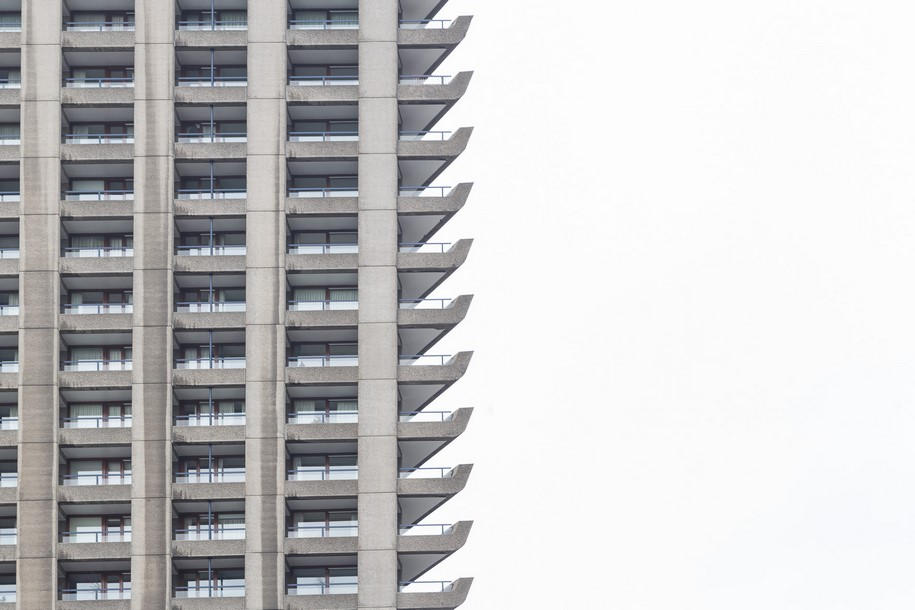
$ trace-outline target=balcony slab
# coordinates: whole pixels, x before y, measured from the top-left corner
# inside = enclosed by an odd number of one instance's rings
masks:
[[[245,497],[245,483],[241,482],[235,482],[233,483],[173,483],[172,488],[172,496],[174,500],[195,500],[218,499],[239,499]]]
[[[174,199],[175,216],[237,216],[244,215],[246,211],[246,199],[189,200]]]
[[[201,540],[197,541],[185,540],[172,541],[172,555],[175,557],[206,557],[229,556],[237,556],[244,555],[245,551],[245,539],[239,539],[237,540]]]
[[[173,316],[174,327],[177,329],[212,329],[243,328],[245,325],[245,312],[225,312],[203,313],[177,312]]]
[[[134,89],[130,87],[89,88],[73,87],[61,87],[61,103],[65,105],[91,105],[95,106],[114,105],[128,105],[134,102]]]
[[[106,388],[129,387],[132,382],[132,371],[129,370],[125,371],[59,371],[59,387],[76,389],[81,388]]]
[[[245,597],[226,597],[224,598],[195,598],[191,599],[177,598],[172,598],[171,607],[174,610],[243,610],[245,607]]]
[[[209,273],[232,272],[243,273],[245,269],[245,256],[176,256],[174,259],[174,272],[205,273]]]
[[[127,331],[132,329],[133,314],[112,314],[60,314],[59,321],[60,330],[65,331],[83,332],[106,331]]]
[[[327,328],[337,328],[356,327],[358,324],[358,310],[329,310],[327,311],[287,311],[286,316],[286,325],[290,327],[299,328],[304,327]]]
[[[75,258],[60,257],[59,269],[61,273],[65,273],[81,275],[108,274],[128,274],[132,273],[133,267],[133,257],[123,257]]]
[[[314,555],[353,554],[357,552],[357,544],[358,538],[354,536],[350,537],[344,537],[286,538],[284,545],[286,555]]]
[[[217,87],[204,87],[178,86],[174,88],[175,94],[175,103],[198,104],[242,104],[246,103],[247,95],[247,86]]]
[[[334,480],[330,481],[285,481],[285,495],[291,497],[303,498],[322,497],[353,497],[357,495],[358,491],[357,480]]]
[[[71,486],[59,485],[57,497],[59,502],[129,502],[131,498],[131,485],[127,484],[120,485],[77,485]]]
[[[62,161],[127,161],[132,160],[134,147],[133,143],[102,143],[98,144],[62,144],[60,156]]]
[[[451,591],[439,593],[397,593],[397,609],[406,609],[427,610],[440,608],[449,609],[456,608],[463,604],[468,594],[473,581],[473,578],[461,578],[453,582]]]
[[[286,610],[354,610],[357,606],[358,595],[354,594],[338,594],[334,595],[286,595]]]
[[[205,48],[216,47],[245,47],[247,43],[247,30],[214,30],[210,31],[202,30],[177,30],[175,33],[175,47],[201,47]]]
[[[213,426],[172,426],[172,438],[173,442],[187,443],[208,443],[233,442],[244,442],[245,436],[245,425],[227,426],[223,425]]]
[[[289,85],[286,89],[287,103],[306,103],[310,104],[323,103],[333,103],[337,104],[354,103],[358,102],[358,85],[330,85],[326,86],[314,85]]]
[[[58,551],[58,558],[62,560],[76,560],[129,559],[131,542],[115,542],[93,543],[59,543],[57,547]]]
[[[319,424],[286,424],[286,430],[287,440],[305,441],[318,440],[348,440],[357,438],[358,434],[358,424],[354,423],[336,424],[331,423],[327,424]]]
[[[131,443],[132,435],[131,427],[122,427],[120,428],[61,428],[59,432],[59,441],[60,445],[123,445]]]
[[[173,369],[172,376],[172,384],[175,386],[210,386],[233,385],[243,385],[245,382],[245,370],[240,368],[238,369],[213,369],[209,370],[185,369]]]

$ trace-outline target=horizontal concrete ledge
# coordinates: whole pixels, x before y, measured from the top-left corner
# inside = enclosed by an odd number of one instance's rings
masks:
[[[9,315],[7,316],[0,316],[0,333],[4,333],[15,332],[18,330],[18,315]]]
[[[92,217],[90,218],[112,216],[131,217],[134,213],[134,206],[132,201],[70,201],[62,200],[60,207],[60,214],[64,217]]]
[[[127,387],[131,385],[132,381],[132,371],[61,371],[59,374],[59,385],[63,388],[98,388]]]
[[[237,556],[245,554],[245,539],[239,539],[237,540],[230,540],[172,541],[172,555],[178,557],[204,557],[227,556]]]
[[[450,271],[456,269],[465,262],[473,242],[473,239],[460,239],[452,245],[450,249],[444,253],[398,253],[397,258],[398,269],[404,270],[443,271]]]
[[[58,489],[57,498],[59,502],[129,502],[131,497],[131,485],[64,486],[65,485],[58,485]]]
[[[461,578],[454,581],[451,591],[440,593],[397,593],[397,609],[420,609],[424,610],[441,608],[448,609],[459,607],[466,599],[474,578]]]
[[[235,216],[244,215],[246,211],[246,199],[204,200],[183,200],[175,199],[174,204],[175,216]]]
[[[236,598],[217,598],[207,599],[203,598],[187,599],[173,598],[171,604],[172,610],[243,610],[245,607],[245,597],[238,597]]]
[[[174,256],[174,272],[238,272],[240,273],[245,271],[245,256],[231,256]]]
[[[60,156],[62,161],[115,161],[119,160],[128,161],[132,160],[135,146],[131,143],[109,143],[107,144],[62,144],[60,148]]]
[[[183,143],[179,142],[174,145],[176,159],[195,160],[209,160],[242,159],[246,158],[246,143],[234,142],[192,143]]]
[[[75,560],[124,559],[129,559],[131,542],[105,542],[103,543],[58,543],[58,559]]]
[[[19,373],[0,373],[0,389],[10,389],[18,387]]]
[[[323,160],[347,158],[356,159],[358,156],[358,142],[352,141],[332,142],[295,142],[291,141],[286,143],[286,154],[287,158],[316,160]]]
[[[456,354],[444,365],[399,365],[398,370],[398,381],[402,383],[413,383],[455,381],[461,378],[466,371],[472,357],[473,351],[464,351]]]
[[[349,423],[345,424],[286,424],[286,434],[287,440],[305,441],[308,440],[345,440],[358,438],[358,424],[354,423]]]
[[[129,610],[131,606],[130,600],[112,600],[94,601],[90,603],[85,601],[64,601],[58,600],[55,606],[56,610],[86,610],[90,608],[93,610]]]
[[[0,275],[14,275],[18,274],[19,270],[19,259],[2,259],[0,262]]]
[[[358,99],[358,85],[330,85],[326,86],[290,85],[286,88],[287,103],[306,103],[310,104],[329,103],[356,103]]]
[[[398,535],[397,540],[397,549],[399,553],[453,553],[462,547],[466,543],[474,521],[461,521],[453,525],[449,533],[441,535]]]
[[[20,214],[21,206],[19,202],[0,202],[0,219],[6,219],[17,218]]]
[[[445,438],[454,439],[465,431],[473,412],[473,408],[461,408],[454,412],[451,419],[445,422],[398,422],[397,427],[397,434],[399,439],[407,440],[416,439],[440,439]]]
[[[0,433],[0,446],[7,447],[12,446],[16,446],[18,442],[18,430],[2,430]]]
[[[59,319],[60,330],[65,331],[85,332],[94,331],[117,331],[130,330],[132,327],[133,314],[120,314],[104,313],[102,314],[60,314]]]
[[[322,215],[355,214],[358,212],[358,198],[354,197],[328,197],[320,198],[298,197],[287,197],[286,202],[286,213],[290,215]]]
[[[0,106],[18,106],[20,101],[20,89],[0,89]]]
[[[16,503],[17,499],[17,488],[0,488],[0,504],[11,504]]]
[[[398,85],[398,100],[405,103],[439,103],[452,104],[462,97],[468,88],[473,72],[468,70],[459,73],[452,78],[450,82],[444,85],[422,84]]]
[[[449,328],[458,324],[465,318],[473,298],[473,295],[460,295],[451,302],[448,307],[441,309],[400,309],[398,313],[398,324],[402,327],[418,327]]]
[[[5,544],[0,546],[0,562],[7,562],[16,560],[16,545],[12,544]],[[1,609],[4,606],[0,606]]]
[[[205,104],[211,103],[216,104],[227,104],[231,103],[240,104],[246,103],[247,95],[247,87],[243,86],[217,87],[200,87],[178,86],[174,90],[175,103],[182,103]]]
[[[247,43],[247,30],[241,30],[203,31],[183,30],[177,30],[175,33],[175,47],[244,47]]]
[[[69,258],[63,257],[59,259],[59,269],[61,273],[68,273],[84,275],[91,274],[128,274],[132,273],[133,267],[133,257],[110,257],[88,258]]]
[[[288,46],[295,48],[313,48],[347,46],[358,45],[358,29],[342,30],[314,30],[288,29],[286,37]]]
[[[195,443],[244,442],[245,436],[245,425],[227,426],[172,426],[172,442]]]
[[[290,497],[305,498],[330,496],[339,497],[352,497],[357,495],[358,491],[358,482],[355,480],[336,480],[332,481],[285,481],[285,496]]]
[[[357,537],[353,537],[293,538],[286,538],[284,547],[286,555],[314,555],[337,554],[348,554],[357,552]]]
[[[328,311],[286,311],[286,325],[290,327],[321,327],[325,328],[338,327],[356,327],[358,324],[358,310],[341,310],[337,311],[332,310]]]
[[[285,376],[287,384],[325,384],[341,382],[346,383],[354,383],[357,381],[358,367],[352,366],[332,366],[330,367],[287,367]]]
[[[173,317],[174,327],[177,329],[206,329],[229,328],[243,328],[245,325],[245,312],[224,312],[202,313],[176,312]]]
[[[79,48],[80,50],[127,49],[134,47],[135,35],[134,31],[116,31],[96,32],[62,31],[61,36],[61,46]]]
[[[173,499],[178,500],[225,499],[240,499],[245,497],[245,483],[239,482],[235,483],[174,483],[172,486],[172,493]]]
[[[0,32],[0,49],[14,49],[18,50],[22,36],[22,32]]]
[[[172,386],[195,386],[242,385],[245,381],[245,369],[224,369],[204,370],[174,369],[172,373]]]
[[[472,464],[463,464],[456,467],[452,476],[445,478],[415,478],[399,479],[397,490],[398,495],[415,496],[451,496],[460,492],[466,485],[472,470]]]
[[[452,21],[448,28],[435,29],[431,28],[417,29],[409,29],[399,28],[398,33],[398,42],[399,46],[434,47],[453,47],[457,45],[463,40],[467,33],[473,16],[460,16]]]
[[[6,162],[19,160],[20,156],[20,147],[15,145],[2,145],[0,148],[0,161]]]
[[[460,183],[453,187],[446,197],[435,197],[403,196],[398,197],[398,213],[411,215],[436,214],[453,214],[460,210],[466,202],[473,186],[472,182]]]
[[[61,103],[64,105],[123,105],[132,104],[134,100],[134,89],[130,87],[92,88],[74,88],[62,87],[60,91],[61,95]]]
[[[128,427],[121,428],[62,428],[59,432],[59,445],[107,445],[130,444],[132,439],[132,430]]]
[[[473,127],[462,127],[457,130],[446,140],[441,141],[435,140],[407,141],[399,141],[397,148],[398,157],[409,159],[435,159],[452,160],[458,156],[465,150],[473,131]]]
[[[358,254],[287,254],[285,258],[287,270],[294,271],[318,271],[331,269],[336,270],[354,270],[358,268]]]
[[[353,610],[357,608],[358,598],[357,594],[338,594],[336,595],[314,595],[286,596],[286,610]]]

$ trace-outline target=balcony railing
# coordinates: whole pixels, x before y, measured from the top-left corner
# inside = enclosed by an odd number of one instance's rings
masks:
[[[123,583],[123,588],[119,589],[115,589],[93,584],[86,583],[76,588],[61,589],[60,593],[62,601],[94,601],[117,600],[126,600],[131,598],[130,583]]]
[[[21,142],[19,135],[0,135],[0,146],[5,145],[19,145]]]
[[[61,542],[66,543],[98,543],[121,542],[131,542],[131,532],[129,528],[125,528],[124,532],[116,531],[105,531],[101,529],[66,531],[61,533]]]
[[[180,245],[176,248],[178,256],[242,256],[246,254],[246,245]]]
[[[358,356],[354,355],[316,355],[312,356],[292,356],[288,358],[287,366],[292,367],[327,367],[350,366],[358,366]]]
[[[292,198],[317,198],[340,197],[357,197],[359,192],[357,187],[290,187],[288,190],[288,196]]]
[[[399,527],[399,535],[447,535],[452,533],[453,529],[453,525],[449,524],[401,524]]]
[[[0,191],[0,202],[19,202],[21,198],[19,191]]]
[[[0,488],[7,487],[5,488],[17,487],[18,483],[18,472],[4,472],[0,474]]]
[[[64,194],[65,199],[69,201],[103,201],[126,200],[134,200],[134,190],[113,189],[113,190],[90,191],[74,190],[66,191]]]
[[[176,359],[175,364],[175,368],[180,369],[237,369],[245,368],[246,361],[244,356],[237,356],[233,357],[220,357],[208,358],[186,359]]]
[[[422,20],[400,20],[399,25],[401,29],[447,29],[453,21],[445,19],[424,19]]]
[[[450,355],[424,355],[401,355],[399,358],[399,364],[406,366],[443,366],[453,357]]]
[[[356,578],[350,580],[333,582],[300,583],[290,584],[287,585],[287,595],[293,596],[300,595],[325,595],[348,594],[354,594],[358,593],[358,582]]]
[[[399,299],[399,307],[402,309],[445,309],[449,307],[453,301],[453,299],[443,298],[433,298],[429,299]]]
[[[358,467],[354,466],[328,467],[314,466],[316,467],[300,467],[289,470],[287,480],[294,481],[315,481],[338,480],[353,480],[358,479]]]
[[[133,309],[133,305],[128,303],[119,303],[115,304],[63,304],[63,313],[68,314],[105,314],[112,313],[117,314],[132,313]]]
[[[318,142],[341,141],[358,141],[359,137],[358,131],[333,131],[329,132],[325,131],[306,131],[302,132],[289,132],[289,141],[294,142]]]
[[[399,251],[405,253],[444,253],[450,248],[452,244],[447,242],[419,242],[415,243],[399,243]]]
[[[220,426],[226,426],[245,425],[246,421],[246,413],[218,413],[216,414],[201,414],[181,415],[175,416],[175,425],[181,427]]]
[[[17,246],[16,248],[0,248],[0,259],[20,259],[20,250]]]
[[[0,89],[5,88],[13,89],[17,89],[21,88],[21,80],[17,78],[12,79],[6,78],[0,78]],[[1,32],[6,30],[0,30]]]
[[[90,21],[68,21],[63,24],[66,31],[94,32],[111,31],[135,31],[135,23],[92,22]]]
[[[214,584],[212,585],[198,584],[193,586],[175,587],[175,598],[212,598],[245,597],[245,584]]]
[[[449,75],[401,75],[399,79],[399,84],[404,85],[445,85],[447,80],[453,78]]]
[[[74,474],[66,474],[62,476],[63,486],[92,486],[115,485],[124,485],[131,484],[132,480],[132,473],[110,473],[106,474],[90,473],[78,473]]]
[[[299,301],[291,300],[288,307],[289,311],[319,311],[342,310],[354,310],[358,309],[358,301],[340,300],[329,300]]]
[[[449,411],[413,411],[411,412],[403,412],[399,413],[399,420],[402,422],[414,422],[418,423],[422,422],[431,423],[437,422],[440,423],[450,421],[453,416],[453,412]]]
[[[399,591],[410,593],[438,593],[449,592],[453,590],[453,582],[447,581],[401,581],[399,584]]]
[[[19,370],[19,365],[18,361],[0,361],[0,373],[17,373]]]
[[[21,32],[21,22],[14,22],[10,21],[5,23],[0,24],[0,32]]]
[[[134,81],[133,77],[105,77],[95,78],[83,77],[79,78],[75,77],[68,77],[64,79],[64,87],[71,88],[130,88],[134,87]]]
[[[237,525],[219,525],[215,527],[206,527],[183,529],[176,529],[174,539],[178,541],[230,540],[244,539],[246,534],[245,524],[239,524]]]
[[[209,143],[232,142],[247,142],[247,134],[240,132],[224,132],[222,133],[213,133],[209,134],[197,133],[177,133],[178,142],[189,143]]]
[[[12,603],[16,602],[16,585],[12,584],[8,585],[0,585],[0,603]],[[5,30],[0,29],[1,32]]]
[[[454,474],[454,469],[449,467],[420,467],[416,468],[400,468],[398,474],[399,478],[431,478],[436,479],[451,478]]]
[[[14,416],[12,417],[0,417],[0,430],[19,430],[19,421],[18,417]]]
[[[451,186],[426,186],[420,185],[416,186],[407,185],[399,187],[399,195],[403,197],[446,197],[448,193],[452,188]]]
[[[292,538],[313,538],[336,537],[354,537],[358,535],[358,525],[352,524],[343,524],[339,525],[333,524],[299,524],[287,528],[287,537]]]
[[[0,316],[14,316],[19,314],[19,305],[0,305]]]
[[[132,370],[132,360],[128,359],[122,359],[120,360],[72,360],[64,361],[63,366],[63,371],[127,371]]]
[[[234,188],[204,188],[200,189],[180,188],[177,192],[177,198],[180,200],[197,200],[220,199],[244,199],[246,196],[246,189]]]
[[[246,30],[248,26],[246,21],[232,20],[209,20],[205,21],[179,21],[177,24],[178,30],[191,31],[209,31]]]
[[[304,75],[294,75],[289,77],[289,84],[295,86],[328,86],[351,85],[358,85],[359,81],[358,76],[352,76]]]
[[[246,301],[227,301],[225,302],[177,302],[176,307],[178,312],[201,313],[240,312],[246,311]]]
[[[62,419],[63,427],[69,429],[85,429],[114,428],[128,428],[132,426],[132,415],[124,415],[122,416],[106,416],[88,417],[84,416],[76,417],[66,417]]]
[[[358,411],[351,411],[308,412],[295,412],[287,414],[287,423],[294,424],[318,424],[341,423],[356,423],[358,420]]]
[[[13,545],[17,544],[17,529],[14,527],[10,528],[0,528],[0,545]],[[2,585],[0,585],[0,591],[2,591]]]
[[[67,247],[64,250],[64,258],[71,258],[131,257],[134,255],[133,247]]]
[[[287,254],[341,254],[358,253],[358,244],[350,244],[337,243],[333,244],[289,244]]]
[[[247,86],[247,76],[217,76],[213,77],[205,76],[178,76],[178,86],[197,87],[243,87]]]
[[[322,30],[345,29],[358,29],[359,25],[358,17],[354,19],[340,20],[289,20],[289,29],[303,29]]]
[[[203,470],[192,472],[179,472],[175,474],[175,483],[220,483],[245,482],[245,468],[226,468],[215,471],[211,470]]]
[[[451,131],[399,131],[399,139],[403,141],[421,141],[425,140],[442,141],[449,139],[452,133]]]
[[[98,144],[121,143],[134,143],[134,134],[85,134],[65,134],[64,139],[65,143],[72,144]]]

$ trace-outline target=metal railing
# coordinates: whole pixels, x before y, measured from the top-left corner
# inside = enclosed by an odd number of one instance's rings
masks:
[[[67,31],[93,32],[112,31],[135,31],[135,23],[122,23],[102,22],[80,21],[66,21],[63,28]]]
[[[6,23],[0,24],[0,32],[20,32],[22,26],[21,22],[10,22]]]
[[[425,299],[399,299],[399,307],[402,309],[446,309],[450,307],[453,302],[453,299],[447,298],[429,298]]]
[[[246,534],[245,524],[238,524],[236,525],[218,525],[215,527],[203,527],[183,529],[176,529],[174,533],[174,539],[178,541],[186,540],[191,541],[214,540],[233,540],[244,539]]]
[[[12,603],[16,602],[16,585],[11,584],[9,585],[0,585],[0,602],[5,603]],[[0,29],[1,32],[5,30]]]
[[[246,413],[221,413],[211,414],[197,414],[181,415],[175,416],[175,425],[181,427],[218,426],[226,426],[245,425],[246,421]]]
[[[400,20],[399,25],[401,29],[446,29],[451,26],[452,21],[447,19],[424,19],[420,20]]]
[[[418,423],[422,422],[433,423],[437,422],[440,423],[450,421],[453,416],[453,412],[449,411],[414,411],[410,412],[399,412],[399,420],[402,422],[413,422]]]
[[[71,144],[94,144],[117,143],[134,143],[134,134],[79,134],[71,133],[69,134],[64,134],[64,142]]]
[[[133,190],[113,189],[112,190],[90,191],[81,191],[71,190],[64,193],[65,200],[72,201],[102,201],[125,200],[133,200],[134,196]]]
[[[0,364],[0,373],[17,373],[19,370],[19,365],[18,361],[2,361]]]
[[[449,250],[452,244],[447,242],[419,242],[415,243],[399,243],[399,251],[405,253],[439,253],[443,254]]]
[[[11,316],[19,314],[19,305],[0,305],[0,316]]]
[[[127,371],[132,370],[132,360],[128,359],[123,359],[119,360],[69,360],[63,362],[63,371]]]
[[[125,582],[120,589],[115,589],[104,587],[100,584],[96,586],[81,586],[76,588],[62,589],[60,591],[62,601],[91,601],[122,600],[131,599],[130,583]]]
[[[295,412],[287,414],[287,423],[296,424],[317,424],[340,423],[356,423],[358,420],[358,411],[331,411],[327,412]]]
[[[7,488],[13,487],[17,487],[18,483],[18,472],[4,472],[0,474],[0,488],[6,487]]]
[[[12,545],[17,544],[17,530],[14,526],[13,528],[0,528],[0,545]],[[2,591],[2,585],[0,585],[0,591]]]
[[[425,186],[421,185],[415,186],[409,185],[399,186],[399,195],[403,197],[439,197],[443,198],[447,196],[447,191],[451,190],[452,186]]]
[[[16,248],[0,248],[0,259],[16,259],[20,258],[20,251],[18,247]]]
[[[360,138],[358,131],[339,131],[335,132],[319,131],[311,131],[297,132],[293,131],[288,133],[288,138],[290,142],[318,142],[341,141],[356,141]]]
[[[401,581],[399,584],[399,591],[409,593],[441,593],[453,591],[453,582],[449,581]]]
[[[132,247],[64,247],[64,258],[81,258],[86,257],[90,258],[111,257],[131,257],[135,254]]]
[[[449,75],[401,75],[399,78],[399,84],[404,85],[445,85],[447,80],[453,78]]]
[[[399,527],[399,535],[447,535],[453,532],[453,524],[401,524]]]
[[[345,254],[358,253],[358,244],[352,244],[335,243],[331,244],[289,244],[287,251],[288,254]]]
[[[223,20],[208,20],[206,21],[178,21],[177,26],[177,30],[192,31],[242,30],[246,30],[248,27],[247,21],[242,22],[234,20],[233,21]]]
[[[194,472],[176,472],[175,479],[175,483],[220,483],[245,482],[245,469],[243,468],[226,468],[218,470],[202,470]]]
[[[241,256],[246,254],[246,245],[178,245],[176,248],[178,256],[228,256],[237,255]]]
[[[443,141],[448,140],[453,132],[451,131],[399,131],[399,139],[405,141],[419,141],[426,140]]]
[[[106,474],[84,473],[68,474],[62,475],[62,484],[65,486],[91,486],[114,485],[124,485],[131,484],[132,480],[132,474],[128,472],[124,473],[110,473]]]
[[[189,143],[208,143],[231,142],[247,142],[247,134],[240,132],[225,132],[221,133],[212,133],[208,134],[200,133],[177,133],[178,142]]]
[[[5,78],[0,80],[0,88],[4,88],[17,89],[21,88],[21,79],[13,79]]]
[[[418,467],[416,468],[400,468],[398,474],[398,478],[436,478],[440,479],[447,478],[451,478],[454,474],[454,468],[450,467]]]
[[[315,355],[313,356],[305,355],[303,356],[289,356],[287,362],[287,366],[292,367],[327,367],[350,366],[358,366],[358,355]]]
[[[232,188],[192,189],[182,188],[177,190],[177,199],[182,200],[215,199],[244,199],[247,195],[246,189]]]
[[[288,304],[288,311],[320,311],[343,310],[354,310],[358,309],[358,301],[340,300],[336,301],[330,300],[298,301],[292,300]]]
[[[288,196],[292,198],[317,198],[340,197],[357,197],[359,192],[357,187],[290,187],[288,190]]]
[[[423,354],[421,355],[401,355],[399,358],[399,364],[406,366],[444,366],[453,357],[450,355],[431,355]]]
[[[124,415],[122,416],[94,416],[66,417],[62,419],[63,427],[69,429],[88,428],[92,429],[105,428],[128,428],[132,426],[132,415]]]
[[[107,77],[95,78],[85,77],[81,78],[71,77],[64,78],[64,86],[70,88],[130,88],[134,87],[134,81],[133,77]]]
[[[246,311],[246,302],[242,301],[236,302],[234,301],[228,302],[180,302],[176,303],[176,312],[204,313],[235,312],[242,312]]]
[[[358,535],[358,524],[337,525],[333,524],[317,524],[311,525],[299,524],[287,528],[287,537],[292,538],[309,538],[340,537],[353,537]]]
[[[19,192],[9,191],[0,191],[0,202],[20,202],[21,197]]]
[[[61,532],[61,542],[66,543],[97,543],[120,542],[131,542],[131,532],[129,528],[125,528],[124,532],[111,532],[100,529],[94,530],[85,530],[67,531]]]
[[[133,305],[128,303],[122,303],[120,304],[63,304],[63,313],[70,314],[96,314],[119,313],[133,313]]]
[[[287,584],[287,595],[293,596],[302,595],[319,595],[342,594],[356,594],[358,591],[358,582],[354,577],[351,581],[343,582],[297,583]]]
[[[314,467],[300,467],[291,469],[287,471],[287,480],[292,481],[316,481],[339,480],[353,480],[358,479],[358,467],[354,466],[328,467],[316,466]]]
[[[19,421],[18,417],[12,416],[14,417],[0,417],[0,430],[18,430],[19,426]]]
[[[358,76],[314,75],[291,75],[289,78],[289,84],[295,86],[328,86],[351,85],[358,85],[359,81]]]
[[[359,25],[358,19],[352,19],[350,20],[289,20],[289,29],[314,29],[321,30],[344,29],[358,29]]]
[[[233,357],[221,357],[188,359],[175,359],[175,368],[180,369],[236,369],[245,368],[246,360],[244,356],[237,356]]]
[[[0,146],[5,145],[19,145],[21,142],[19,135],[2,135],[0,138]]]
[[[247,76],[216,76],[212,77],[206,76],[178,76],[177,81],[178,86],[201,87],[240,87],[247,86]]]

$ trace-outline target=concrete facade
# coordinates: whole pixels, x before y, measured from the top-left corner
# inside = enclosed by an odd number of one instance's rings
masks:
[[[472,353],[433,357],[436,342],[465,318],[473,297],[429,298],[467,258],[471,239],[446,246],[428,243],[469,198],[471,183],[438,189],[436,178],[467,147],[472,128],[441,134],[436,125],[467,90],[471,73],[438,78],[433,71],[465,37],[472,18],[435,21],[446,0],[332,0],[326,9],[313,0],[105,0],[95,8],[106,13],[105,22],[80,22],[91,1],[21,0],[21,32],[0,32],[0,57],[19,57],[0,93],[0,115],[18,116],[21,144],[0,147],[0,183],[17,185],[0,189],[0,239],[18,236],[19,259],[0,257],[0,296],[16,295],[17,310],[0,316],[0,354],[12,348],[18,356],[0,365],[0,408],[16,408],[0,427],[0,606],[28,609],[102,607],[154,610],[165,608],[341,609],[455,608],[465,601],[472,579],[424,583],[422,575],[465,544],[472,522],[432,526],[422,521],[466,485],[471,465],[440,467],[433,456],[465,431],[473,409],[450,410],[441,395],[466,372]],[[15,545],[4,537],[9,518],[15,519]]]

